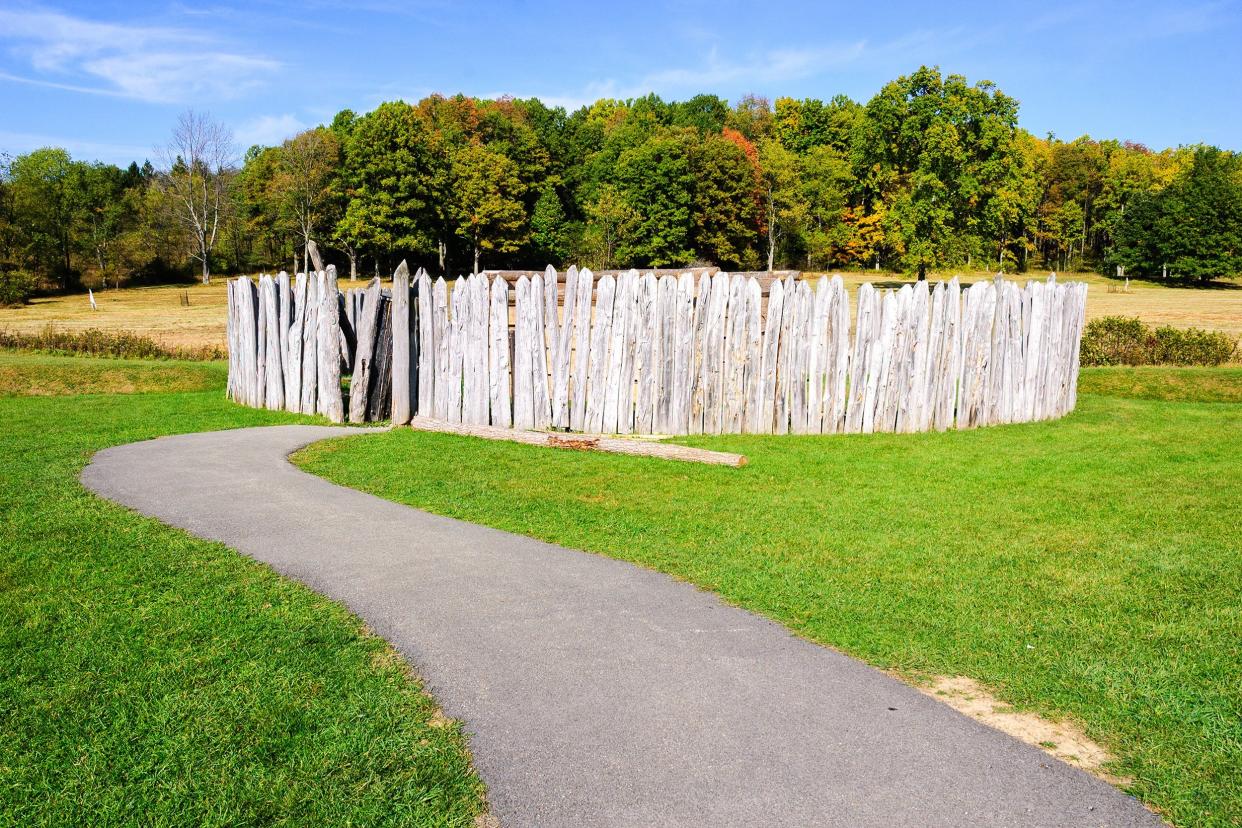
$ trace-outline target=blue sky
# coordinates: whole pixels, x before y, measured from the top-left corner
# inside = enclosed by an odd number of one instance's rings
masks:
[[[1131,139],[1159,148],[1203,141],[1242,150],[1242,2],[1047,2],[1038,4],[893,2],[699,2],[535,3],[363,0],[151,2],[31,3],[0,0],[0,151],[15,153],[50,144],[67,147],[76,157],[121,163],[150,157],[186,107],[209,112],[232,127],[239,146],[276,142],[306,126],[328,121],[342,107],[366,112],[385,99],[417,100],[430,92],[530,96],[571,108],[600,97],[628,97],[653,91],[671,100],[709,91],[734,101],[745,93],[824,98],[842,92],[864,102],[887,81],[927,63],[975,80],[988,79],[1021,101],[1021,124],[1035,133]]]

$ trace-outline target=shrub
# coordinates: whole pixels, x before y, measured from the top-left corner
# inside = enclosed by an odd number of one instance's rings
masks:
[[[1155,329],[1154,335],[1154,363],[1159,364],[1188,365],[1219,365],[1231,360],[1237,351],[1237,343],[1224,333],[1193,328],[1185,330],[1166,326]]]
[[[23,333],[0,330],[0,348],[39,351],[72,355],[77,354],[117,358],[190,360],[197,361],[225,359],[228,354],[218,346],[204,346],[193,348],[167,346],[146,337],[122,332],[115,332],[93,329],[77,332],[58,330],[49,325],[38,333]]]
[[[1110,316],[1090,321],[1084,332],[1081,350],[1081,364],[1088,366],[1129,365],[1157,365],[1162,364],[1215,366],[1231,360],[1237,352],[1237,343],[1224,333],[1197,329],[1180,329],[1166,326],[1153,330],[1137,318]]]
[[[37,277],[26,271],[18,269],[9,270],[0,270],[0,306],[12,306],[24,304],[33,294],[39,285]]]
[[[1140,319],[1115,316],[1110,316],[1090,321],[1084,332],[1081,349],[1081,364],[1086,365],[1134,365],[1147,364],[1146,355],[1149,349],[1147,341],[1151,334],[1150,330]]]

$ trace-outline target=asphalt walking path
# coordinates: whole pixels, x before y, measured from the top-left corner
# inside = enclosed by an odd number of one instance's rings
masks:
[[[281,426],[175,436],[102,450],[82,474],[83,483],[98,494],[201,537],[220,541],[348,606],[409,659],[447,715],[462,720],[493,811],[504,827],[642,826],[1146,826],[1163,824],[1135,800],[1107,784],[979,723],[852,658],[800,639],[776,623],[725,604],[708,592],[634,565],[431,514],[338,486],[300,471],[287,462],[288,453],[313,441],[359,430],[309,426]]]

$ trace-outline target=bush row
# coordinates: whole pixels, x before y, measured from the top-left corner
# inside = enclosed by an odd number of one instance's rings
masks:
[[[1183,329],[1166,326],[1153,329],[1137,318],[1109,316],[1093,320],[1087,324],[1082,341],[1081,364],[1087,366],[1128,365],[1197,365],[1214,366],[1233,360],[1238,354],[1238,342],[1224,333],[1193,328]]]
[[[79,332],[63,331],[49,326],[37,333],[26,333],[0,330],[0,348],[43,351],[52,353],[77,354],[117,358],[191,360],[198,361],[226,359],[227,353],[219,346],[183,347],[171,347],[157,342],[147,337],[127,333],[90,329]]]

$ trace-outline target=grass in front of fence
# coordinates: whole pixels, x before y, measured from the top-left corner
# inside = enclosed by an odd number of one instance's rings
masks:
[[[1228,403],[1242,403],[1242,367],[1221,367],[1217,368],[1185,367],[1144,366],[1134,367],[1083,368],[1080,373],[1079,388],[1081,393],[1175,402]]]
[[[50,355],[0,350],[0,396],[56,396],[82,394],[176,393],[211,390],[221,387],[227,378],[227,365],[223,363],[158,361]]]
[[[1053,719],[1070,717],[1119,758],[1111,772],[1134,780],[1129,789],[1183,825],[1232,825],[1242,821],[1242,612],[1242,533],[1237,522],[1242,473],[1242,406],[1083,395],[1077,412],[1062,421],[923,435],[684,438],[687,444],[748,454],[749,466],[733,469],[550,449],[403,430],[318,443],[297,456],[301,466],[341,483],[432,511],[636,562],[680,577],[785,624],[797,633],[911,677],[966,675],[995,689],[1003,700]],[[1238,395],[1239,371],[1097,369],[1084,375],[1084,387],[1121,393],[1179,386],[1190,399]]]
[[[346,825],[472,826],[483,804],[481,785],[469,767],[464,740],[456,726],[444,727],[401,658],[343,608],[220,545],[205,542],[92,496],[77,483],[77,474],[95,450],[170,433],[310,419],[241,408],[223,401],[223,372],[213,369],[214,388],[202,393],[0,398],[5,450],[0,451],[0,823],[8,825]],[[45,383],[47,357],[5,355],[6,383]],[[145,390],[179,386],[157,372],[170,365],[104,361],[151,377]]]

